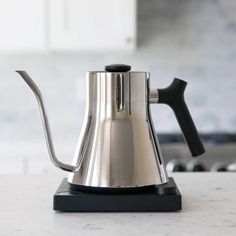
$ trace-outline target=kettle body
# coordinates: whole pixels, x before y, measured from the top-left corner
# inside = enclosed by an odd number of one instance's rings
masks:
[[[136,72],[130,71],[130,66],[120,64],[114,65],[106,66],[105,71],[92,71],[87,73],[87,103],[83,126],[75,153],[72,165],[63,163],[58,160],[55,154],[50,129],[43,99],[39,89],[26,72],[22,71],[17,71],[33,91],[37,99],[39,106],[43,124],[48,149],[51,159],[56,166],[64,170],[69,171],[68,182],[71,186],[88,188],[93,189],[134,189],[143,187],[163,184],[168,182],[168,178],[158,141],[152,122],[150,111],[150,104],[155,103],[163,103],[168,105],[173,109],[193,156],[201,155],[204,151],[204,148],[199,137],[196,129],[186,105],[183,94],[187,82],[176,79],[168,88],[150,90],[149,85],[149,72]]]
[[[76,165],[81,161],[81,166],[78,171],[69,174],[68,183],[96,187],[135,187],[166,183],[168,179],[159,147],[152,124],[149,108],[149,100],[148,96],[149,92],[149,73],[141,72],[133,72],[121,73],[117,72],[113,73],[109,72],[87,72],[87,106],[83,128],[80,137],[77,149],[74,156],[73,165]],[[79,158],[83,158],[82,162]]]

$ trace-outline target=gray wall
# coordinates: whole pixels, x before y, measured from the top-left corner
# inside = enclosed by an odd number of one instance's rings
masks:
[[[189,85],[186,92],[187,101],[197,126],[201,132],[216,131],[236,132],[236,110],[235,106],[236,94],[236,78],[235,74],[236,66],[236,1],[232,0],[224,1],[210,0],[206,1],[182,0],[138,0],[138,50],[133,53],[105,53],[88,54],[84,53],[56,54],[34,54],[30,55],[16,54],[8,55],[0,54],[0,139],[1,151],[8,145],[16,152],[21,149],[14,148],[17,143],[26,149],[32,143],[37,143],[44,151],[43,141],[43,135],[35,100],[30,91],[14,72],[15,69],[26,69],[42,89],[47,103],[53,133],[59,150],[67,146],[72,152],[79,134],[84,112],[85,102],[85,72],[89,70],[101,70],[107,64],[120,62],[131,64],[134,70],[151,71],[151,87],[162,87],[168,85],[174,76],[188,81]],[[156,129],[163,132],[180,131],[171,109],[161,105],[153,105],[152,112]]]

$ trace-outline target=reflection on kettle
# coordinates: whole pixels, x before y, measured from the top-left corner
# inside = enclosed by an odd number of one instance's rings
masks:
[[[149,105],[153,103],[163,103],[169,105],[173,110],[175,114],[191,152],[193,156],[198,156],[204,152],[204,148],[201,141],[184,100],[184,91],[187,84],[184,80],[175,79],[170,86],[164,89],[149,90],[149,73],[145,72],[138,72],[130,71],[131,67],[127,65],[118,64],[106,66],[105,71],[93,71],[87,73],[87,107],[84,121],[77,148],[74,157],[73,164],[66,164],[59,161],[55,154],[49,125],[46,111],[42,96],[37,86],[25,71],[17,71],[29,86],[36,96],[40,111],[49,154],[54,165],[66,171],[69,171],[68,183],[74,186],[82,187],[111,189],[134,188],[134,189],[146,186],[164,184],[168,182],[168,178],[159,145],[152,122],[150,112]]]

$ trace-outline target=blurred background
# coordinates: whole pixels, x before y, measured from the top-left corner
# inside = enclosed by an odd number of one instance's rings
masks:
[[[36,102],[31,92],[15,72],[15,70],[26,70],[38,84],[45,98],[57,155],[63,160],[71,162],[85,112],[86,93],[85,72],[93,70],[103,70],[105,65],[116,63],[130,64],[133,70],[151,72],[151,88],[168,86],[174,77],[180,78],[187,81],[186,99],[196,125],[201,134],[206,135],[204,142],[209,143],[208,163],[203,160],[201,169],[210,170],[216,163],[226,170],[236,159],[235,143],[236,121],[236,13],[236,2],[232,0],[225,1],[219,0],[196,1],[192,0],[102,0],[97,1],[67,0],[0,0],[0,27],[1,31],[0,44],[0,173],[30,174],[34,173],[45,174],[59,171],[49,161]],[[168,161],[181,159],[181,155],[188,158],[181,161],[185,170],[190,155],[178,134],[180,130],[173,113],[166,105],[152,105],[151,110],[156,131],[162,135],[163,151]],[[166,143],[171,143],[168,150]]]

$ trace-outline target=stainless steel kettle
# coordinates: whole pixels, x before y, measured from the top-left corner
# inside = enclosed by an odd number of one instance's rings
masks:
[[[170,86],[164,89],[156,89],[150,90],[149,85],[149,73],[130,71],[131,67],[127,65],[117,64],[104,67],[106,71],[92,71],[87,73],[87,107],[84,121],[78,144],[72,165],[63,163],[56,157],[51,136],[46,110],[41,93],[37,86],[25,71],[17,71],[35,94],[39,107],[43,125],[47,146],[51,159],[55,166],[69,172],[68,182],[73,186],[95,188],[107,188],[111,189],[134,188],[138,188],[146,186],[163,184],[168,182],[168,178],[159,145],[152,122],[149,105],[155,103],[163,103],[169,105],[173,110],[176,116],[193,157],[204,153],[204,148],[198,134],[187,107],[184,100],[184,91],[187,84],[184,80],[175,79]]]

